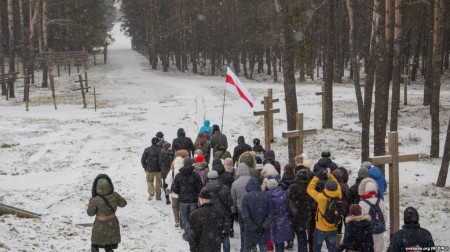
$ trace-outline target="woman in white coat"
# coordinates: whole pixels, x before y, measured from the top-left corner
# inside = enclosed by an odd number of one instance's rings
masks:
[[[366,178],[361,181],[359,188],[359,193],[361,200],[359,203],[363,212],[363,214],[368,215],[370,214],[370,205],[363,200],[366,200],[373,205],[375,205],[378,199],[378,189],[376,181],[371,178]],[[373,234],[374,248],[374,252],[380,252],[384,251],[384,231],[378,234]],[[378,203],[383,215],[384,225],[386,225],[388,216],[386,212],[386,208],[383,200],[380,199],[379,203]]]
[[[175,176],[179,173],[180,168],[184,167],[183,166],[183,158],[179,156],[174,159],[173,164],[173,169],[170,170],[165,180],[165,182],[167,185],[167,189],[171,190],[170,189],[174,180]],[[175,222],[175,227],[180,227],[180,210],[179,206],[178,195],[177,194],[170,191],[169,197],[170,196],[172,200],[172,206]]]

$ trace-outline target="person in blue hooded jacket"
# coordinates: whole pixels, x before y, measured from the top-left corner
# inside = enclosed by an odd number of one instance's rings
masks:
[[[255,245],[259,245],[259,252],[266,252],[269,239],[270,226],[274,215],[274,209],[272,200],[267,193],[261,191],[261,187],[257,178],[253,177],[249,179],[245,189],[248,193],[243,197],[242,204],[242,215],[244,222],[244,252],[250,252]]]
[[[209,143],[212,133],[212,129],[210,125],[210,121],[206,119],[205,118],[203,126],[200,128],[199,133],[200,133],[204,134],[208,141]]]
[[[377,166],[373,166],[369,169],[368,174],[368,176],[376,181],[378,188],[378,198],[379,198],[384,201],[384,192],[386,191],[387,187],[387,183],[383,173],[381,171]]]

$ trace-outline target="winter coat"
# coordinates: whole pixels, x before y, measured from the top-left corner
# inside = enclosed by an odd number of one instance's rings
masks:
[[[190,214],[189,219],[190,228],[189,237],[189,241],[190,251],[195,252],[221,252],[221,245],[224,235],[227,230],[225,228],[226,224],[226,220],[225,213],[221,209],[214,207],[212,203],[205,203],[199,208],[195,210]]]
[[[235,164],[238,160],[241,154],[247,151],[252,151],[252,150],[251,146],[245,143],[245,139],[243,136],[239,136],[238,139],[238,145],[234,148],[233,157],[233,164]]]
[[[348,250],[363,252],[374,252],[374,243],[373,238],[371,232],[371,226],[370,222],[371,218],[370,215],[361,215],[359,216],[347,216],[345,220],[345,233],[341,244],[337,250],[339,252],[341,252],[347,249]]]
[[[104,174],[100,174],[95,180],[93,186],[93,196],[88,204],[87,213],[90,217],[95,215],[98,217],[110,216],[115,213],[118,207],[125,207],[128,203],[121,195],[114,191],[110,178]],[[117,217],[113,217],[112,219],[107,221],[95,220],[92,231],[91,243],[97,245],[109,245],[121,243],[120,226]],[[112,208],[111,210],[104,199],[109,203]]]
[[[292,227],[294,231],[303,231],[308,230],[311,219],[312,218],[311,213],[311,206],[313,203],[313,199],[308,195],[307,191],[308,181],[303,181],[296,179],[294,184],[290,185],[287,192],[289,201],[289,212],[291,219]]]
[[[347,202],[346,208],[348,213],[349,208],[351,204],[359,204],[360,200],[360,197],[358,191],[359,186],[363,178],[358,177],[356,180],[355,184],[350,187],[349,190]]]
[[[141,164],[145,171],[150,172],[161,172],[161,169],[159,163],[159,155],[161,150],[160,149],[156,144],[152,144],[151,146],[146,148],[141,158]]]
[[[210,125],[210,121],[206,119],[205,121],[204,119],[204,123],[202,127],[200,128],[199,133],[202,133],[207,132],[212,133],[212,129]]]
[[[333,174],[334,176],[337,180],[338,181],[341,188],[342,194],[342,202],[345,203],[347,202],[348,198],[349,191],[348,182],[348,171],[344,168],[340,167],[333,171]],[[346,210],[345,214],[345,216],[347,212]]]
[[[172,185],[172,191],[177,194],[178,194],[178,198],[180,203],[197,203],[198,199],[198,195],[203,187],[201,180],[198,174],[193,171],[193,167],[190,165],[186,165],[181,168],[179,172],[175,177],[175,179]]]
[[[291,184],[295,183],[295,175],[291,174],[290,174],[284,173],[286,174],[283,174],[280,184],[284,190],[287,190]]]
[[[259,145],[254,145],[252,148],[252,150],[256,152],[257,154],[260,153],[264,154],[265,151],[262,145],[258,144]]]
[[[160,153],[159,156],[159,164],[161,171],[161,176],[164,180],[166,178],[168,173],[169,173],[170,167],[174,159],[174,153],[170,150],[162,148]]]
[[[262,171],[261,170],[261,175],[263,178],[263,180],[261,186],[261,190],[264,191],[267,189],[267,183],[268,179],[275,179],[278,181],[280,180],[280,176],[279,174],[273,165],[269,163],[268,163],[264,165]]]
[[[390,252],[405,252],[407,247],[431,247],[435,246],[431,233],[426,229],[420,227],[420,224],[405,224],[401,229],[394,233],[391,239],[390,244],[387,251]],[[435,249],[430,251],[436,251]]]
[[[192,138],[186,137],[186,135],[184,129],[180,128],[177,132],[177,138],[174,139],[172,143],[172,148],[174,153],[179,150],[183,149],[188,151],[190,156],[193,156],[195,149],[194,145],[191,139]]]
[[[214,159],[217,158],[224,160],[227,158],[231,158],[232,157],[230,152],[225,150],[226,151],[220,150],[213,152],[213,157]]]
[[[319,179],[316,175],[308,185],[307,190],[308,194],[318,203],[318,210],[315,217],[316,219],[316,228],[321,231],[326,232],[332,231],[336,230],[336,226],[327,222],[322,215],[325,213],[328,200],[324,193],[316,191],[315,189]],[[341,198],[342,194],[340,186],[338,182],[332,174],[329,179],[335,181],[338,185],[337,190],[333,191],[327,190],[329,189],[324,189],[324,191],[329,197],[336,198]]]
[[[274,211],[273,203],[266,192],[262,192],[259,184],[258,179],[252,177],[248,182],[246,186],[247,194],[243,197],[242,204],[242,217],[244,221],[244,244],[259,244],[268,242],[269,238],[270,225],[273,219]],[[265,231],[259,234],[257,230],[261,228]]]
[[[243,197],[247,194],[246,187],[247,184],[251,177],[249,171],[249,169],[246,164],[242,163],[241,162],[236,170],[236,176],[237,176],[236,180],[232,183],[231,192],[233,203],[232,211],[233,213],[237,213],[238,211],[242,211],[242,201]]]
[[[225,171],[225,167],[220,163],[221,164],[213,164],[213,168],[212,169],[218,172],[219,178],[218,178],[221,183],[231,188],[231,186],[234,181],[234,174]]]
[[[171,190],[173,182],[175,178],[175,177],[179,172],[179,171],[183,166],[183,158],[181,157],[176,157],[173,162],[174,169],[169,171],[169,172],[166,177],[165,182],[167,185],[167,187],[170,191],[171,189],[170,197],[174,198],[178,198],[178,194],[175,193]]]
[[[205,162],[201,162],[197,163],[194,163],[193,166],[194,170],[200,177],[202,184],[202,186],[207,185],[205,184],[209,181],[208,180],[207,174],[209,173],[209,169],[207,163]]]
[[[273,204],[274,209],[274,213],[272,222],[271,227],[271,236],[273,243],[281,243],[287,241],[291,239],[292,233],[290,226],[288,198],[286,191],[280,186],[274,189],[270,189],[267,193],[271,199]]]
[[[227,137],[222,133],[220,131],[216,131],[211,137],[210,142],[210,146],[213,150],[213,153],[220,151],[226,150],[228,147]],[[231,153],[230,156],[231,158]]]
[[[210,180],[202,190],[208,190],[212,195],[212,202],[214,206],[219,208],[223,210],[226,214],[228,220],[231,216],[231,209],[233,205],[233,200],[231,196],[231,192],[229,187],[223,184],[217,179],[212,179],[214,180]]]
[[[266,150],[264,153],[264,159],[266,159],[270,158],[274,161],[275,165],[274,166],[276,170],[280,175],[281,173],[281,166],[279,162],[275,160],[275,154],[273,150]]]
[[[336,164],[328,157],[322,157],[314,166],[314,173],[318,173],[319,171],[323,169],[330,168],[332,172],[336,169],[338,168]]]
[[[373,167],[369,169],[368,173],[369,177],[375,180],[378,187],[378,197],[382,200],[384,201],[384,192],[386,191],[387,187],[387,183],[383,173],[381,171],[377,166],[373,166]]]

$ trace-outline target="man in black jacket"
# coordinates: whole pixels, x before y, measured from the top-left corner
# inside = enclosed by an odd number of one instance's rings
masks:
[[[145,149],[141,159],[141,163],[146,173],[147,187],[149,195],[148,200],[151,200],[155,194],[155,188],[156,190],[156,199],[161,201],[161,169],[159,163],[159,159],[160,149],[157,145],[159,141],[157,137],[153,137],[151,141],[152,145]],[[156,181],[156,185],[154,185],[155,179]]]
[[[177,152],[175,151],[181,150],[183,149],[188,151],[190,156],[193,157],[195,149],[194,145],[191,139],[192,138],[186,137],[186,134],[183,128],[179,128],[177,132],[177,138],[174,139],[172,143],[172,149],[175,154]]]
[[[189,220],[191,227],[189,237],[190,252],[221,252],[220,246],[223,238],[226,233],[225,225],[226,219],[224,211],[219,208],[214,206],[211,202],[212,194],[207,190],[202,190],[199,195],[200,208],[196,210],[190,215]]]
[[[239,136],[237,141],[238,143],[238,145],[234,148],[233,159],[233,166],[235,165],[239,158],[241,154],[247,151],[252,151],[252,150],[251,146],[245,143],[245,139],[244,136]]]
[[[227,138],[223,133],[222,134],[218,125],[213,125],[212,130],[213,128],[213,133],[211,137],[210,144],[210,146],[214,153],[218,151],[226,151],[228,147]]]
[[[183,162],[183,166],[175,177],[172,186],[172,191],[177,194],[178,194],[178,198],[180,207],[180,214],[182,222],[184,226],[184,230],[183,239],[188,240],[189,233],[190,229],[189,216],[197,207],[198,195],[203,187],[200,176],[195,172],[193,170],[193,161],[190,157],[186,157]]]
[[[388,248],[388,252],[407,251],[413,251],[409,248],[417,247],[422,248],[430,248],[429,252],[430,251],[436,251],[435,249],[431,249],[431,247],[434,247],[434,242],[431,233],[426,229],[420,227],[419,220],[419,215],[417,211],[414,207],[407,207],[404,212],[404,224],[402,228],[392,235],[390,244]]]

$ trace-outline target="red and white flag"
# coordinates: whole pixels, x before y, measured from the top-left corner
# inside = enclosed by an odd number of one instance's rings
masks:
[[[225,88],[227,90],[239,96],[241,100],[245,105],[247,108],[252,109],[254,105],[254,100],[249,91],[245,88],[237,77],[229,67],[227,67],[226,83]]]

